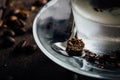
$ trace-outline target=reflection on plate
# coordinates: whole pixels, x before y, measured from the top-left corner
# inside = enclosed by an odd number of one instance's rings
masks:
[[[45,55],[58,64],[63,67],[79,74],[80,74],[93,77],[99,78],[114,79],[120,79],[120,71],[116,71],[103,69],[95,67],[87,62],[85,59],[78,57],[69,57],[65,51],[66,46],[65,41],[67,41],[75,31],[73,30],[71,24],[72,26],[73,19],[71,11],[70,4],[69,0],[51,0],[47,5],[43,7],[43,9],[39,12],[34,21],[33,28],[33,32],[35,40],[40,49],[44,52]]]

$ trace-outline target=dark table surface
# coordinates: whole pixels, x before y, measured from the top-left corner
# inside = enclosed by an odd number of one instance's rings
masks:
[[[6,13],[3,14],[8,14],[7,12],[10,9],[22,8],[29,12],[29,18],[24,22],[26,22],[26,26],[24,27],[28,30],[24,35],[16,36],[15,39],[16,41],[14,45],[7,48],[1,48],[0,51],[0,80],[68,80],[66,79],[72,80],[71,72],[59,66],[46,57],[41,51],[42,50],[38,49],[33,53],[29,55],[19,54],[18,54],[19,55],[11,58],[12,57],[10,57],[12,53],[11,53],[19,42],[23,40],[29,40],[29,43],[33,45],[37,45],[36,44],[33,37],[32,32],[32,25],[34,18],[37,13],[42,7],[43,5],[34,6],[36,9],[33,11],[31,11],[32,6],[35,2],[35,0],[3,0],[2,2],[2,6],[5,6],[7,11],[6,11]],[[4,15],[2,14],[2,12],[0,16]],[[6,1],[8,1],[7,3],[6,5]],[[12,3],[12,7],[11,5]],[[16,54],[18,53],[14,53]],[[1,30],[2,32],[2,29]]]
[[[16,36],[15,39],[16,41],[14,45],[8,48],[4,48],[0,49],[0,80],[74,80],[73,77],[73,75],[74,73],[65,69],[62,67],[56,64],[45,56],[41,51],[39,48],[33,53],[29,55],[20,54],[17,56],[10,58],[11,54],[11,53],[14,49],[14,48],[20,41],[25,40],[29,40],[29,43],[35,45],[37,45],[36,44],[33,37],[32,32],[32,24],[36,14],[41,9],[43,5],[35,7],[36,9],[32,11],[31,10],[32,4],[36,1],[34,0],[10,0],[10,2],[7,2],[13,5],[12,7],[17,8],[23,8],[28,11],[29,11],[29,18],[24,22],[26,22],[26,26],[24,27],[28,30],[24,35],[18,36]],[[81,80],[93,80],[93,78],[90,78],[85,76],[79,75],[80,79]],[[10,9],[10,6],[7,6],[8,9]],[[6,0],[2,0],[4,1]],[[95,80],[97,80],[96,78]],[[3,3],[4,5],[4,2]]]

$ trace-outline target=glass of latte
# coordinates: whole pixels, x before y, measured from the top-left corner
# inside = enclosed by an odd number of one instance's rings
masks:
[[[79,39],[82,39],[85,44],[85,49],[89,50],[97,54],[105,54],[109,53],[120,52],[120,0],[71,0],[72,9],[74,17],[75,25],[77,31],[77,35]]]

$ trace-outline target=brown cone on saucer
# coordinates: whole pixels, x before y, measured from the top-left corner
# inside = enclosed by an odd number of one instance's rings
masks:
[[[77,34],[75,37],[76,38],[73,38],[67,41],[67,45],[66,52],[67,52],[69,56],[81,56],[83,54],[81,53],[84,47],[85,46],[83,41],[82,40],[77,38]]]

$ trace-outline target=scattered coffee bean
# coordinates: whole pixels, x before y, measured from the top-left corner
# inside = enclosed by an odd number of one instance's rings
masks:
[[[71,38],[73,39],[67,41],[67,43],[66,52],[67,52],[69,56],[79,56],[85,59],[92,64],[97,67],[103,69],[112,69],[112,70],[116,68],[119,68],[120,66],[120,51],[119,50],[111,53],[112,54],[100,54],[102,55],[98,54],[97,54],[85,49],[83,49],[85,45],[84,45],[83,41],[77,38],[77,34],[76,33],[75,38]]]
[[[30,44],[26,46],[23,48],[23,53],[27,55],[34,53],[37,49],[37,46],[35,45],[30,45]]]
[[[31,5],[37,7],[41,7],[43,5],[38,1],[36,1]]]
[[[15,43],[15,39],[12,37],[11,37],[8,36],[4,38],[2,44],[3,48],[5,48],[13,46]]]
[[[24,28],[18,28],[14,29],[14,30],[17,36],[18,35],[22,35],[26,33],[28,31]]]
[[[15,32],[12,30],[8,29],[3,32],[3,37],[9,36],[14,37],[15,36]]]
[[[47,0],[39,0],[40,3],[44,5],[45,4],[49,1]]]
[[[95,60],[95,61],[99,62],[96,64],[105,64],[106,62],[105,63],[106,58],[108,58],[107,54],[106,56],[102,55],[96,55]]]
[[[117,66],[120,67],[120,62],[117,62]]]
[[[32,27],[30,27],[27,29],[27,33],[32,33]]]
[[[17,8],[13,10],[13,14],[16,14],[20,13],[21,10],[18,8]]]
[[[0,7],[0,20],[2,18],[3,12],[2,7]]]
[[[26,40],[22,40],[24,41],[19,42],[17,46],[15,47],[18,48],[20,48],[18,49],[23,48],[28,44]]]
[[[31,11],[35,11],[36,9],[36,7],[35,6],[31,6]]]
[[[84,58],[89,62],[93,62],[91,63],[97,64],[98,67],[101,67],[102,64],[102,68],[110,69],[114,69],[118,67],[120,67],[119,65],[120,59],[119,60],[120,55],[119,52],[115,52],[114,54],[114,52],[111,54],[106,54],[98,55],[89,51],[90,50],[84,50],[85,53],[83,58]]]
[[[38,48],[36,44],[32,44],[34,45],[30,45],[34,52],[35,51],[38,49]]]
[[[17,35],[22,35],[26,33],[26,29],[24,28],[26,24],[23,20],[19,19],[12,21],[7,21],[7,23],[6,23],[9,28],[13,30],[16,34]]]
[[[23,40],[19,42],[14,49],[13,52],[13,53],[17,54],[15,53],[22,53],[24,51],[22,49],[26,46],[27,42],[26,40]]]
[[[14,9],[8,8],[10,9],[5,8],[7,9],[5,12],[3,17],[6,22],[6,19],[10,19],[10,16],[15,16],[13,13]]]
[[[15,23],[16,24],[17,17],[15,16],[11,16],[7,18],[6,18],[5,22],[4,22],[7,26],[11,28],[14,27]]]
[[[17,16],[10,16],[10,21],[13,22],[11,21],[16,21],[18,19]]]
[[[1,27],[0,29],[2,32],[0,34],[2,33],[3,37],[0,37],[1,41],[0,39],[0,46],[4,47],[5,48],[10,48],[10,51],[15,46],[16,51],[15,52],[19,54],[19,53],[26,54],[31,54],[35,52],[37,48],[37,46],[35,45],[31,45],[28,41],[24,41],[16,46],[16,45],[14,44],[18,42],[14,42],[20,37],[16,37],[16,35],[21,35],[26,33],[26,30],[27,28],[25,20],[27,20],[29,17],[29,11],[25,10],[21,8],[15,9],[16,6],[19,6],[17,5],[14,6],[14,5],[16,1],[13,3],[11,2],[13,1],[8,0],[6,1],[8,2],[10,1],[11,3],[7,3],[8,6],[5,6],[5,13],[3,18],[1,18],[0,22],[0,26],[4,27],[5,29],[5,31],[2,31]],[[33,9],[31,10],[35,10],[36,8],[36,6],[31,8]],[[43,4],[47,3],[45,2],[45,1],[41,3]],[[30,32],[32,32],[32,29],[30,29]],[[26,9],[29,7],[28,4]],[[22,40],[17,40],[19,41],[23,40],[21,39]],[[9,50],[9,49],[7,50],[8,52]],[[22,37],[24,37],[23,35]]]
[[[19,18],[19,23],[21,23],[21,27],[24,27],[26,24],[26,22],[20,19]]]
[[[94,61],[95,63],[96,57],[97,55],[93,53],[88,50],[84,50],[84,54],[83,58],[84,58],[88,61],[93,63]]]
[[[9,3],[9,7],[14,7],[14,2],[13,1]]]
[[[12,29],[21,28],[25,27],[26,24],[23,20],[15,18],[15,17],[14,15],[14,19],[10,20],[8,20],[6,24],[8,25],[6,26],[8,26]]]
[[[33,6],[40,7],[46,4],[49,0],[38,0],[34,2],[33,5]]]
[[[20,49],[25,47],[27,43],[27,41],[25,40],[23,40],[19,42],[14,49],[14,50],[19,51]]]
[[[18,44],[14,49],[13,53],[17,54],[15,55],[22,54],[28,55],[33,53],[37,50],[37,46],[36,45],[32,45],[28,42],[25,40],[24,40],[19,43]]]
[[[19,19],[15,21],[14,24],[16,26],[20,27],[21,28],[25,27],[26,24],[23,20]]]
[[[0,28],[3,24],[3,21],[4,20],[0,19]]]
[[[98,67],[102,69],[104,69],[104,65],[99,65]]]
[[[25,10],[21,10],[19,13],[19,11],[17,12],[16,10],[16,14],[15,14],[18,18],[22,20],[26,20],[29,16],[29,12]]]

